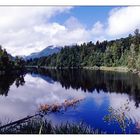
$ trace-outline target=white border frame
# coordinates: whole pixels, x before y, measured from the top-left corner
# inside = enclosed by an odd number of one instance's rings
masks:
[[[125,6],[136,5],[140,5],[140,0],[0,0],[0,5],[7,6],[5,5],[10,6],[10,5],[17,6],[23,6],[23,5],[25,6],[30,5],[35,6],[48,5],[50,6],[59,5],[63,6],[61,5],[67,6],[72,5],[77,6],[81,5],[79,6],[95,5],[98,6],[96,5],[104,6],[102,5],[107,6],[112,5],[119,6],[117,5]]]
[[[140,7],[140,0],[0,0],[0,6],[137,6],[139,5]],[[92,139],[99,140],[122,140],[120,139],[127,140],[131,140],[135,139],[138,140],[140,137],[140,135],[120,135],[114,134],[116,135],[40,135],[42,136],[38,135],[0,135],[0,138],[6,140],[4,139],[23,140],[32,140],[30,139],[36,140],[40,139],[47,140],[47,139],[52,140],[64,140],[62,139],[69,140],[79,140],[77,139],[84,140],[88,140]]]

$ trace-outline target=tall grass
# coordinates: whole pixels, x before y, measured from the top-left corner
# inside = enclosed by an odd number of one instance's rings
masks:
[[[16,125],[17,126],[11,126],[0,130],[0,133],[3,134],[102,134],[104,133],[98,130],[94,130],[89,126],[83,123],[73,124],[75,123],[68,123],[68,122],[63,124],[57,125],[53,125],[51,121],[49,121],[41,119],[35,118],[37,119],[31,119],[24,123]]]

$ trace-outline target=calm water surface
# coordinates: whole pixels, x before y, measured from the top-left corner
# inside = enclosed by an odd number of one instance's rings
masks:
[[[80,102],[73,107],[68,108],[67,110],[62,112],[52,113],[46,116],[47,119],[52,121],[54,124],[58,124],[67,122],[77,123],[81,121],[90,126],[94,128],[102,131],[108,133],[140,133],[140,78],[136,75],[128,73],[106,72],[100,71],[78,70],[34,70],[27,73],[23,75],[17,76],[10,75],[8,76],[0,77],[0,120],[4,121],[11,120],[13,121],[19,119],[26,117],[27,115],[31,115],[38,111],[40,104],[52,104],[57,103],[61,104],[67,99],[73,99],[84,98],[84,100]]]

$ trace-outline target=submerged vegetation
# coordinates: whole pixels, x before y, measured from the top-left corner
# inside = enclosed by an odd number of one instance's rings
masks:
[[[121,129],[123,134],[124,133],[125,135],[127,127],[129,127],[129,126],[132,122],[132,120],[127,118],[126,115],[130,110],[131,109],[129,105],[129,101],[127,99],[126,103],[117,109],[115,109],[112,107],[111,107],[108,109],[109,113],[109,114],[104,117],[104,120],[109,123],[118,123],[118,124]]]
[[[140,34],[138,29],[134,30],[134,35],[129,35],[128,37],[114,40],[110,41],[105,41],[101,42],[97,41],[95,44],[92,42],[84,43],[80,45],[67,46],[63,47],[59,53],[51,55],[46,57],[42,57],[38,59],[32,59],[27,61],[27,65],[34,66],[44,66],[48,67],[65,68],[75,68],[92,67],[96,66],[98,67],[102,66],[113,67],[119,67],[117,66],[127,67],[131,70],[132,69],[140,70]]]

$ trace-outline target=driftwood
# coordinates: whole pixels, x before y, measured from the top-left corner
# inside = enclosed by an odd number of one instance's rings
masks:
[[[45,112],[49,112],[47,111],[51,112],[55,112],[60,110],[64,108],[65,109],[68,107],[73,106],[82,100],[84,99],[82,98],[80,99],[75,99],[69,100],[65,100],[64,103],[60,104],[47,105],[49,104],[40,105],[39,110],[39,111],[43,112],[41,111]]]

